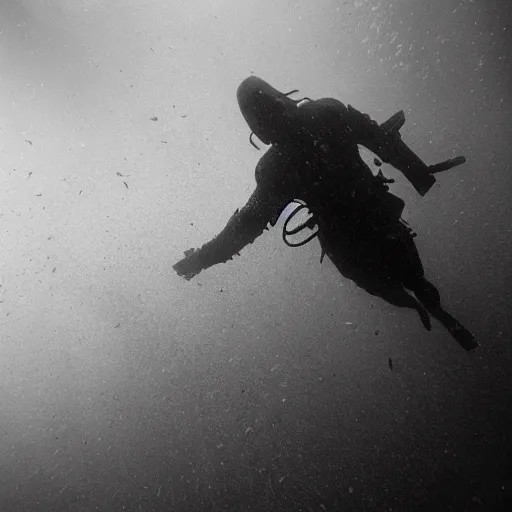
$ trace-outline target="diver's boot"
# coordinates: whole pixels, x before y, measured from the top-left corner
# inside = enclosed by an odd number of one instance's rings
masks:
[[[469,351],[478,347],[479,345],[472,333],[463,326],[454,318],[441,307],[440,300],[440,296],[436,287],[423,277],[421,277],[408,284],[406,287],[412,290],[418,299],[426,308],[430,314],[440,321],[453,337],[465,350]]]
[[[467,351],[473,350],[479,346],[479,344],[476,340],[472,333],[459,323],[458,321],[454,320],[452,324],[446,326],[449,332],[460,345]]]
[[[431,322],[429,313],[426,308],[422,305],[420,301],[407,292],[407,290],[402,285],[394,286],[382,288],[377,291],[375,288],[366,290],[369,292],[380,297],[389,303],[401,307],[405,307],[413,309],[417,311],[420,317],[420,319],[426,330],[431,330]]]

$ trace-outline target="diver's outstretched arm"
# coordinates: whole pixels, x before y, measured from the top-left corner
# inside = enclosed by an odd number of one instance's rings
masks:
[[[376,154],[380,159],[398,169],[414,187],[420,195],[425,195],[436,181],[428,166],[402,141],[399,130],[406,120],[402,110],[381,125],[349,104],[347,108],[348,112],[347,119],[349,127],[357,142]]]
[[[265,230],[268,223],[274,225],[282,210],[286,205],[280,198],[270,194],[262,186],[258,186],[247,203],[239,212],[238,208],[231,217],[223,230],[213,239],[198,249],[190,249],[185,252],[185,258],[176,263],[173,267],[178,274],[188,280],[207,268],[220,263],[224,263],[232,259],[234,255],[239,253],[245,246],[253,242]]]
[[[380,126],[367,115],[348,105],[348,123],[358,143],[366,147],[377,155],[385,162],[400,170],[421,196],[425,195],[436,181],[433,175],[465,163],[465,158],[461,156],[444,161],[437,164],[428,166],[419,157],[402,139],[399,131],[405,122],[405,114],[400,110]]]

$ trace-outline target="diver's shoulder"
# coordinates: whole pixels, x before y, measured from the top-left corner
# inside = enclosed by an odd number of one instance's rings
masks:
[[[349,111],[346,105],[340,101],[334,98],[322,98],[317,100],[311,101],[303,105],[299,108],[301,117],[305,125],[321,126],[329,126],[333,128],[350,117]]]
[[[326,112],[331,112],[341,114],[345,114],[347,111],[347,106],[338,99],[327,97],[329,98],[322,98],[304,104],[301,108],[303,108],[306,110],[312,110]]]
[[[256,166],[255,173],[256,183],[261,184],[271,181],[277,175],[282,173],[284,168],[293,156],[294,153],[292,145],[282,144],[275,144],[270,147],[260,159]]]
[[[348,108],[347,107],[344,103],[337,99],[328,97],[330,98],[322,98],[318,100],[314,101],[317,103],[328,108],[341,110],[345,110]]]

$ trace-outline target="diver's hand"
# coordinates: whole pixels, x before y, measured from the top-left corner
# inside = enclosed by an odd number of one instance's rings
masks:
[[[203,263],[200,258],[200,251],[192,248],[184,252],[185,257],[173,265],[173,269],[177,272],[178,275],[184,277],[188,281],[201,272],[204,268]]]

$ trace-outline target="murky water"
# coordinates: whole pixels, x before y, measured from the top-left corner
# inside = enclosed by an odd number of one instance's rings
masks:
[[[475,0],[266,2],[202,1],[172,2],[81,0],[13,0],[0,3],[0,509],[7,512],[60,511],[204,511],[490,510],[511,493],[510,339],[511,235],[509,207],[511,189],[511,28],[506,2]],[[328,259],[321,264],[318,241],[292,250],[281,241],[282,219],[233,261],[210,269],[188,283],[171,270],[188,247],[197,247],[218,233],[236,208],[244,205],[254,187],[254,168],[261,154],[248,143],[249,130],[238,110],[235,89],[250,73],[260,76],[281,90],[298,89],[311,98],[330,96],[355,106],[381,123],[400,108],[407,114],[402,136],[428,164],[463,154],[468,163],[443,175],[423,199],[396,171],[385,165],[385,174],[397,180],[391,190],[406,201],[405,219],[414,227],[427,275],[438,285],[446,307],[478,337],[482,347],[466,354],[438,323],[427,333],[414,312],[396,309],[344,280]]]

